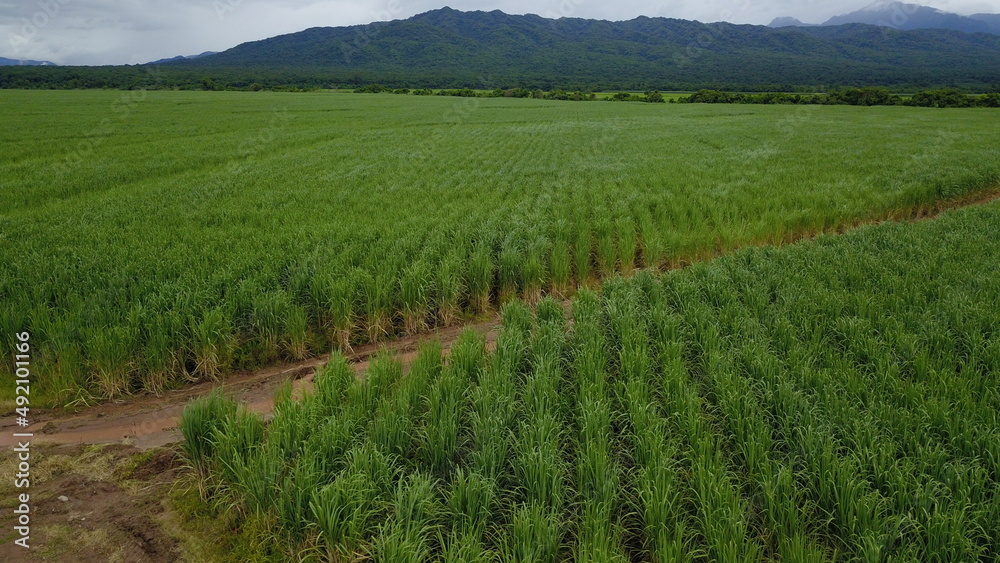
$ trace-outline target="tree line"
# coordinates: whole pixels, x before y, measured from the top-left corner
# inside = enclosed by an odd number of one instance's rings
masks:
[[[822,82],[792,82],[705,80],[675,80],[642,78],[592,79],[569,76],[537,76],[530,71],[514,76],[492,76],[489,85],[480,84],[478,77],[437,72],[403,74],[354,70],[331,71],[306,68],[209,68],[169,65],[137,65],[133,66],[79,67],[0,67],[0,89],[71,89],[269,91],[308,91],[365,88],[373,83],[397,90],[408,89],[461,90],[478,85],[480,89],[500,88],[507,92],[528,92],[530,96],[562,91],[568,96],[576,92],[612,92],[641,93],[649,91],[693,92],[703,90],[757,94],[780,92],[808,95],[817,92],[831,92],[841,88],[863,88],[870,85],[889,86],[895,92],[914,92],[940,88],[958,89],[968,93],[1000,92],[1000,82],[982,84],[955,80],[945,76],[930,76],[918,81],[882,81],[874,76],[866,83],[832,77]]]
[[[700,90],[688,96],[666,99],[659,91],[647,91],[643,94],[628,92],[619,92],[609,96],[599,96],[593,92],[555,90],[547,91],[519,88],[478,91],[470,88],[437,90],[423,89],[411,90],[407,88],[395,89],[376,84],[354,89],[355,93],[380,93],[495,98],[499,97],[581,101],[618,101],[660,103],[754,104],[773,105],[841,105],[864,106],[899,106],[949,108],[987,107],[1000,109],[1000,93],[970,95],[955,89],[941,89],[920,91],[910,96],[901,96],[881,87],[847,88],[835,90],[826,93],[805,94],[774,92],[757,94],[711,90]]]
[[[990,93],[979,95],[970,95],[955,89],[940,89],[921,91],[909,96],[897,95],[885,88],[870,87],[866,88],[850,88],[815,94],[763,93],[759,94],[735,93],[712,90],[701,90],[691,95],[677,100],[684,103],[737,104],[837,105],[872,106],[899,106],[949,108],[983,107],[1000,108],[1000,93]]]

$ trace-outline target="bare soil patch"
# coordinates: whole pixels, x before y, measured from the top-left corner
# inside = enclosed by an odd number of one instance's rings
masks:
[[[6,533],[0,548],[0,561],[40,562],[44,561],[77,562],[167,563],[180,560],[178,541],[165,532],[159,521],[162,514],[169,510],[169,490],[181,469],[181,463],[173,449],[158,449],[141,452],[134,447],[121,445],[94,446],[75,445],[33,446],[32,483],[30,489],[32,511],[31,520],[30,550],[13,544],[14,537]],[[14,490],[4,483],[1,501],[6,512],[14,498]],[[0,451],[0,465],[10,468],[14,462],[14,451]]]

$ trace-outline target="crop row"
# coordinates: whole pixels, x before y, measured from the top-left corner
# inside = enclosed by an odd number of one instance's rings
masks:
[[[234,516],[230,523],[274,532],[266,547],[341,560],[443,561],[986,561],[1000,551],[1000,427],[995,416],[1000,403],[1000,278],[995,267],[1000,248],[989,229],[1000,217],[1000,205],[949,213],[935,222],[887,224],[778,249],[753,249],[660,276],[647,270],[606,280],[600,293],[582,289],[568,310],[548,296],[533,311],[520,300],[503,305],[503,324],[493,352],[476,332],[464,332],[444,361],[438,344],[427,345],[410,367],[382,355],[360,379],[338,354],[316,374],[315,388],[294,401],[285,387],[269,423],[219,394],[192,402],[183,413],[184,450],[209,501]]]

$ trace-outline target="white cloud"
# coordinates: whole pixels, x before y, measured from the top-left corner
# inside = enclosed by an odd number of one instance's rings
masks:
[[[135,64],[166,57],[224,50],[241,43],[294,32],[310,27],[351,25],[389,19],[400,19],[447,5],[460,10],[500,10],[514,14],[534,13],[547,17],[573,17],[626,20],[640,15],[741,23],[765,24],[779,16],[793,16],[807,22],[822,22],[830,17],[864,7],[872,0],[665,0],[659,3],[637,0],[405,0],[173,0],[164,3],[151,0],[26,0],[18,2],[0,2],[0,57],[47,60],[62,64]],[[924,4],[959,13],[996,12],[996,7],[988,0],[926,0]]]

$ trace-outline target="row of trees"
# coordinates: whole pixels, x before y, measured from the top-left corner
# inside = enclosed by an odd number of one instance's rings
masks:
[[[841,89],[822,94],[805,94],[771,93],[756,94],[734,93],[711,90],[701,90],[687,97],[682,97],[678,101],[683,103],[738,104],[791,104],[878,106],[903,106],[948,108],[983,107],[1000,108],[1000,93],[992,93],[980,95],[969,95],[954,89],[944,89],[923,91],[907,97],[894,94],[886,88],[869,87]]]
[[[969,95],[955,89],[943,89],[922,91],[907,97],[895,94],[886,88],[875,87],[836,89],[828,93],[800,94],[774,92],[757,94],[727,92],[715,90],[701,90],[689,96],[668,100],[672,102],[722,104],[777,104],[800,105],[903,106],[949,108],[980,107],[1000,108],[1000,93]],[[557,100],[588,101],[601,100],[658,103],[668,102],[659,91],[648,91],[642,94],[626,92],[619,92],[609,97],[600,98],[592,92],[553,90],[548,92],[522,88],[504,89],[498,88],[491,91],[479,91],[469,88],[433,91],[429,89],[411,90],[406,88],[394,89],[375,84],[356,89],[355,93],[382,93],[494,98],[500,97]]]
[[[439,90],[435,92],[429,89],[411,90],[406,88],[395,89],[375,84],[355,89],[354,93],[388,93],[404,95],[410,94],[419,95],[432,95],[463,97],[498,98],[502,97],[511,98],[526,98],[552,100],[583,101],[596,101],[599,97],[593,92],[574,91],[570,92],[559,89],[550,91],[534,90],[522,88],[505,89],[499,88],[489,91],[479,91],[469,88]],[[602,100],[643,102],[652,103],[663,103],[667,101],[659,91],[648,91],[643,94],[624,92],[619,92],[609,97],[601,98]]]
[[[372,84],[358,88],[356,92],[475,97],[508,97],[578,101],[607,100],[617,101],[752,104],[805,104],[879,106],[901,105],[923,107],[1000,107],[1000,84],[994,85],[992,94],[973,95],[954,88],[923,90],[907,97],[898,95],[883,87],[841,88],[818,94],[802,93],[802,87],[775,84],[771,92],[760,92],[761,85],[743,87],[722,85],[700,90],[690,96],[667,100],[658,92],[650,90],[643,93],[619,92],[609,97],[598,96],[593,92],[604,88],[570,91],[557,88],[547,90],[521,87],[497,88],[491,91],[478,91],[467,87],[441,90],[426,88],[395,87]],[[0,67],[0,88],[47,89],[157,89],[300,92],[334,88],[330,75],[323,78],[289,71],[273,76],[265,72],[243,74],[233,71],[220,73],[212,78],[192,69],[170,69],[148,66],[120,67]],[[357,76],[352,79],[356,85],[361,78]]]
[[[616,101],[628,101],[652,103],[665,103],[666,99],[657,91],[647,91],[642,95],[625,92],[619,92],[613,95],[609,100]]]
[[[403,95],[411,94],[416,95],[431,95],[463,97],[498,98],[502,97],[513,98],[526,98],[560,100],[586,101],[597,100],[596,94],[590,92],[555,90],[546,92],[538,89],[533,90],[522,88],[505,89],[497,88],[491,91],[480,91],[470,88],[433,90],[427,89],[421,89],[411,90],[407,88],[394,89],[378,84],[374,84],[355,89],[354,93],[389,93]]]
[[[451,74],[439,71],[406,73],[347,71],[334,71],[311,68],[210,68],[185,65],[138,65],[132,66],[82,67],[0,67],[0,89],[157,89],[247,91],[310,91],[340,87],[357,88],[376,83],[385,85],[393,91],[417,88],[426,93],[428,88],[463,89],[477,83],[477,75]],[[528,71],[509,76],[491,76],[493,86],[501,86],[505,95],[520,97],[543,97],[546,93],[563,91],[570,95],[575,92],[642,91],[693,91],[708,89],[717,91],[754,93],[785,92],[807,96],[812,92],[828,92],[836,90],[835,85],[863,90],[857,81],[839,80],[835,75],[821,83],[805,83],[758,81],[695,80],[682,82],[664,79],[606,80],[581,79],[568,76],[537,75]],[[893,91],[924,91],[936,86],[961,87],[971,92],[1000,92],[1000,83],[984,84],[931,75],[926,80],[886,82],[873,75],[867,79],[872,83],[892,84]]]

